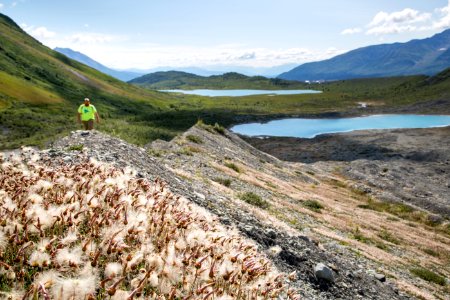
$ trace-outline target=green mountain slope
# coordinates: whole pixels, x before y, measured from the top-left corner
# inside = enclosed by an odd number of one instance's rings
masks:
[[[320,94],[290,95],[258,95],[242,97],[222,97],[218,98],[164,93],[146,89],[120,81],[65,56],[44,46],[27,34],[8,17],[0,14],[0,149],[16,148],[22,145],[44,145],[59,135],[65,135],[69,131],[81,128],[76,123],[76,111],[83,98],[89,97],[97,108],[103,120],[98,129],[139,145],[143,145],[157,138],[169,139],[189,128],[201,119],[210,124],[217,122],[224,126],[242,122],[269,119],[295,115],[366,113],[366,111],[355,111],[359,106],[358,102],[368,102],[372,108],[371,113],[379,113],[420,103],[418,113],[423,106],[429,113],[444,113],[442,107],[428,106],[429,101],[443,100],[450,104],[450,80],[444,71],[440,77],[417,76],[339,81],[325,84],[311,84],[308,88],[324,91]],[[233,87],[263,89],[280,88],[280,81],[231,73],[215,79],[217,86],[203,86],[207,88],[225,88],[224,82],[233,82]],[[286,88],[301,88],[301,83],[290,84]],[[186,83],[184,88],[199,88]],[[192,80],[200,80],[195,76],[190,75]],[[444,107],[449,114],[450,108]]]
[[[184,72],[174,71],[169,71],[167,72],[158,72],[152,73],[133,79],[129,83],[151,89],[236,89],[284,89],[307,88],[307,85],[302,83],[273,78],[268,78],[261,76],[248,76],[233,72],[206,77]]]
[[[278,76],[280,78],[290,80],[335,80],[357,78],[400,76],[419,74],[433,75],[442,70],[450,66],[450,29],[429,38],[420,40],[414,40],[404,43],[400,43],[377,45],[360,48],[327,60],[303,64],[293,69]]]
[[[65,56],[46,47],[28,35],[8,17],[0,14],[0,133],[0,148],[10,148],[19,146],[23,144],[41,144],[53,136],[76,128],[75,116],[77,107],[81,104],[84,97],[90,97],[103,118],[109,119],[101,128],[106,131],[127,134],[126,129],[130,130],[135,125],[150,119],[161,111],[169,108],[171,96],[138,88],[113,78],[87,66],[70,59]],[[138,132],[146,138],[150,138],[154,136],[173,136],[176,132],[162,132],[158,125],[147,121],[148,129]],[[129,133],[130,139],[134,140],[138,133]]]

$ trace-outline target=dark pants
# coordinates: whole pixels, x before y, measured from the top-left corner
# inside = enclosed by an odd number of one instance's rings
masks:
[[[94,122],[95,121],[91,119],[91,120],[86,121],[82,121],[83,125],[85,130],[92,130],[93,128]]]

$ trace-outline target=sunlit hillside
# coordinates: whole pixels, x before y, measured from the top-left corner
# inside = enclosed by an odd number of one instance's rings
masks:
[[[29,144],[38,144],[50,136],[75,128],[75,112],[84,97],[89,97],[99,110],[104,118],[110,118],[107,126],[102,129],[110,131],[124,124],[117,125],[115,118],[125,121],[150,115],[167,106],[169,97],[164,94],[141,89],[122,82],[66,57],[44,46],[27,34],[9,18],[4,15],[0,15],[0,110],[1,129],[4,133],[0,139],[1,148],[9,148],[16,147],[24,143]],[[142,134],[152,135],[150,130]]]
[[[236,74],[208,78],[202,81],[202,87],[212,86],[222,88],[244,88],[247,81],[252,89],[274,88],[281,84],[283,88],[302,87],[323,91],[321,94],[231,97],[214,98],[190,95],[172,95],[145,89],[122,82],[67,57],[46,47],[23,31],[17,24],[8,17],[0,14],[0,133],[0,149],[10,149],[25,145],[45,146],[54,138],[77,128],[76,119],[76,110],[83,98],[89,97],[97,108],[103,121],[97,128],[136,144],[144,145],[155,139],[170,139],[188,129],[200,119],[225,126],[250,120],[265,120],[281,116],[326,114],[333,113],[347,114],[351,112],[358,114],[355,110],[361,101],[368,103],[372,113],[380,113],[421,103],[424,112],[441,112],[441,108],[426,103],[449,98],[450,81],[445,72],[434,77],[418,76],[340,81],[319,84],[289,83],[290,87],[284,86],[287,82],[255,76],[241,81]],[[195,81],[182,83],[183,88],[196,88]]]

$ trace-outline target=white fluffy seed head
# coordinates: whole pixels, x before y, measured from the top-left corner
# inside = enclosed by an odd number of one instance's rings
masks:
[[[123,269],[121,264],[117,263],[118,262],[114,262],[112,263],[108,263],[105,268],[105,276],[110,278],[115,277],[121,274]]]
[[[4,204],[2,205],[4,209],[7,209],[8,211],[12,211],[16,209],[17,209],[17,205],[6,195],[5,194],[4,200]]]
[[[147,261],[150,268],[154,268],[156,270],[161,270],[164,265],[164,262],[162,258],[158,255],[152,255],[148,257]]]
[[[58,272],[54,270],[48,270],[37,276],[34,282],[35,284],[35,286],[39,286],[41,284],[46,288],[48,289],[49,288],[59,280],[61,279],[61,274]]]
[[[5,249],[6,245],[7,247],[8,241],[4,232],[2,231],[0,231],[0,248],[1,250]]]
[[[93,276],[85,276],[83,277],[62,279],[56,282],[52,289],[53,295],[55,299],[68,299],[81,300],[86,299],[86,295],[94,295],[98,284],[97,279]]]
[[[70,244],[75,242],[78,241],[78,237],[77,232],[76,230],[70,230],[62,240],[61,238],[61,243],[64,245],[70,245]]]
[[[81,248],[77,247],[72,249],[66,248],[59,249],[56,256],[56,261],[61,265],[74,265],[79,266],[82,262],[82,252]]]
[[[49,254],[39,251],[34,251],[31,255],[29,259],[29,264],[34,267],[42,267],[50,265],[51,261]]]
[[[42,203],[43,199],[44,198],[40,195],[35,193],[33,193],[29,195],[28,198],[31,202],[31,203],[35,204],[39,204]]]
[[[53,188],[53,183],[49,182],[50,181],[39,179],[35,186],[36,191],[37,190],[41,190],[47,191]]]
[[[149,278],[149,283],[151,287],[156,287],[158,286],[159,278],[158,280],[158,275],[154,272],[153,271]]]
[[[130,291],[120,290],[116,290],[116,292],[113,296],[108,299],[113,300],[120,300],[127,299],[129,296],[131,292]]]

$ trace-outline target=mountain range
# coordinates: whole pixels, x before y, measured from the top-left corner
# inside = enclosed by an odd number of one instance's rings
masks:
[[[153,89],[250,89],[282,89],[297,88],[301,89],[308,88],[306,84],[296,81],[292,81],[276,78],[268,78],[261,76],[248,76],[234,72],[229,72],[221,75],[201,76],[191,73],[175,71],[168,71],[166,72],[159,72],[151,73],[134,79],[128,82],[138,86]]]
[[[123,71],[117,70],[107,67],[84,54],[80,52],[75,51],[69,48],[61,48],[57,47],[53,49],[60,53],[65,55],[70,58],[77,61],[89,66],[101,72],[109,75],[123,81],[128,81],[132,79],[143,75],[144,73],[135,72],[131,71]]]
[[[90,97],[104,120],[98,129],[116,135],[136,144],[143,145],[154,139],[169,139],[190,127],[200,119],[212,124],[216,122],[224,126],[239,122],[258,119],[262,116],[267,119],[284,115],[314,114],[345,111],[356,107],[358,102],[371,102],[378,112],[393,106],[409,105],[414,103],[435,100],[448,99],[450,82],[448,70],[434,77],[420,76],[356,80],[323,84],[310,84],[308,88],[321,90],[324,92],[312,95],[290,95],[271,97],[254,96],[221,100],[189,95],[174,95],[145,89],[116,79],[47,47],[29,35],[9,17],[0,13],[0,149],[10,149],[25,145],[44,145],[54,137],[77,128],[75,116],[77,108],[85,97]],[[285,80],[265,78],[261,76],[251,77],[235,73],[231,73],[207,79],[215,83],[218,88],[296,88],[305,83],[295,82],[284,86]],[[182,88],[186,88],[193,83],[186,82]]]
[[[189,73],[201,76],[221,75],[230,72],[238,72],[248,76],[254,76],[259,75],[272,78],[275,77],[282,72],[289,70],[296,66],[295,64],[288,64],[270,67],[253,67],[241,66],[213,65],[208,67],[208,69],[193,66],[189,67],[182,67],[164,66],[147,69],[127,69],[121,70],[110,68],[100,63],[88,56],[80,52],[67,48],[62,48],[56,47],[54,50],[63,54],[72,59],[87,65],[102,72],[125,82],[141,76],[147,74],[158,72],[175,71]]]
[[[433,75],[449,67],[450,65],[450,28],[429,38],[413,40],[405,43],[398,43],[377,45],[360,48],[332,58],[323,61],[307,63],[301,65],[293,69],[278,76],[278,78],[301,81],[312,80],[336,80],[357,78],[384,77],[412,75]]]

